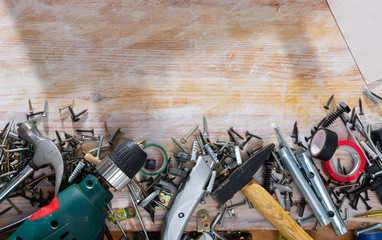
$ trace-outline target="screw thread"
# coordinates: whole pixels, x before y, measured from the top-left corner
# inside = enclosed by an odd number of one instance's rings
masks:
[[[337,107],[339,108],[330,116],[326,119],[322,125],[322,126],[326,128],[327,127],[328,127],[339,117],[340,117],[341,114],[345,112],[345,109],[341,107]]]
[[[210,179],[209,183],[207,187],[207,193],[211,193],[215,182],[216,176],[216,171],[214,171],[213,170],[212,175]]]
[[[78,164],[70,176],[68,180],[69,183],[73,182],[73,181],[81,171],[82,169],[85,165],[83,162],[79,162]]]
[[[379,100],[366,88],[365,87],[362,91],[366,96],[376,104],[379,104]]]
[[[360,143],[364,150],[370,155],[373,160],[377,158],[377,155],[365,142],[361,141]]]
[[[160,191],[161,190],[157,190],[153,192],[149,195],[142,201],[140,205],[144,208],[145,207],[158,195],[159,195]]]
[[[270,192],[270,189],[272,185],[271,174],[271,169],[272,171],[271,164],[266,163],[264,166],[265,168],[265,174],[264,187],[266,191]]]

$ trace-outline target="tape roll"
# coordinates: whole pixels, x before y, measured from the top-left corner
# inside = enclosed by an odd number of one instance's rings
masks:
[[[322,162],[322,166],[325,173],[328,177],[334,181],[339,182],[349,182],[354,180],[358,178],[364,169],[365,165],[365,157],[362,152],[362,150],[355,143],[348,141],[338,141],[338,146],[336,151],[340,150],[339,149],[347,151],[351,156],[355,162],[352,170],[346,175],[342,174],[335,170],[336,168],[333,159],[337,162],[335,154],[332,157],[330,161],[326,161]]]
[[[357,238],[357,240],[381,240],[382,238],[382,233],[380,230],[379,232],[365,233],[361,233]]]
[[[312,156],[312,157],[325,161],[331,159],[337,148],[338,139],[338,135],[334,132],[325,128],[321,128],[315,133],[311,141],[310,148],[310,152]]]
[[[141,172],[146,175],[151,176],[159,175],[161,173],[165,170],[168,164],[168,157],[167,153],[163,147],[157,144],[151,143],[150,143],[143,146],[143,150],[151,149],[158,152],[162,159],[162,162],[159,168],[153,170],[147,169],[146,170],[145,165],[140,169]]]

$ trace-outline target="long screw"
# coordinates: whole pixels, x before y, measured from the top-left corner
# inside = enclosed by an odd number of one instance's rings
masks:
[[[133,196],[133,191],[130,185],[129,184],[127,185],[129,189],[129,196],[132,202],[134,208],[136,212],[136,214],[139,220],[145,235],[146,240],[149,240],[149,238],[144,224],[140,214],[135,200],[134,201],[132,194]]]
[[[246,131],[246,134],[244,135],[249,136],[259,139],[263,139],[262,138],[258,136],[251,133],[248,132],[250,131]]]
[[[128,238],[125,232],[119,222],[120,221],[116,221],[117,224],[120,230],[123,234],[126,239],[128,239]],[[111,215],[113,215],[113,211],[111,207],[110,208],[110,203],[107,204],[108,210],[109,210]]]
[[[234,127],[232,127],[228,130],[231,132],[241,139],[244,140],[244,138],[237,132],[232,128]]]
[[[311,221],[316,218],[314,215],[310,215],[312,216],[306,217],[307,218],[297,220],[298,225],[302,226],[303,224],[308,222]]]
[[[94,134],[94,128],[90,130],[88,130],[76,129],[75,131],[79,133],[92,133],[93,136]]]
[[[334,94],[332,94],[327,103],[324,107],[324,108],[328,110],[329,108],[330,103],[331,103],[334,96]]]
[[[32,104],[30,98],[28,101],[29,109],[29,113],[32,114],[33,112]]]
[[[171,138],[176,145],[180,148],[183,150],[181,151],[187,152],[188,150],[179,143],[175,138],[171,137]]]
[[[6,199],[11,206],[16,210],[19,215],[23,212],[11,201],[11,200],[7,198],[8,199]]]
[[[199,126],[197,123],[187,134],[186,136],[181,139],[181,143],[184,144],[186,143],[188,139],[199,127]]]
[[[359,115],[364,115],[362,104],[362,101],[360,97],[359,99],[359,111],[360,111]]]
[[[360,234],[366,232],[382,227],[382,225],[381,224],[378,224],[365,228],[357,230],[354,231],[355,236],[358,237],[359,235]]]

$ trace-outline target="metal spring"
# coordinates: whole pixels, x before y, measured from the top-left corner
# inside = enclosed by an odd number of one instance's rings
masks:
[[[68,180],[69,183],[71,183],[77,176],[81,171],[82,169],[85,165],[83,162],[79,162],[78,164],[70,176]]]
[[[361,141],[360,144],[366,152],[370,155],[373,160],[374,160],[378,157],[376,153],[363,141]]]
[[[343,108],[339,107],[338,107],[337,111],[336,111],[330,116],[326,119],[322,125],[324,128],[325,126],[325,128],[330,126],[345,110]]]
[[[362,91],[368,98],[376,104],[379,104],[379,100],[366,88],[365,87]]]
[[[159,196],[160,190],[156,190],[153,192],[144,199],[140,204],[143,208],[147,206],[158,194]]]
[[[209,183],[207,187],[207,193],[211,193],[215,182],[217,172],[215,170],[214,172],[213,170],[212,175],[210,179]]]

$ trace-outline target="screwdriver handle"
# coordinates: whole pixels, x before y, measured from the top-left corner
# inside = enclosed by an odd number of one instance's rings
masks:
[[[310,235],[307,234],[290,216],[268,192],[258,183],[254,179],[246,185],[241,190],[248,199],[257,210],[276,228],[281,232],[283,236],[289,240],[313,240]]]
[[[86,160],[96,165],[97,165],[102,162],[101,161],[101,160],[88,153],[86,153],[84,157]]]

